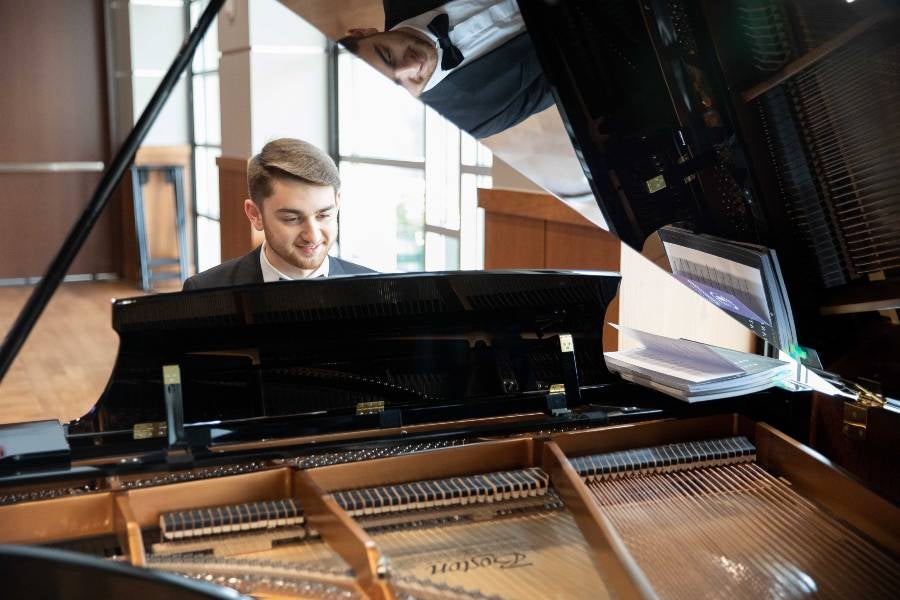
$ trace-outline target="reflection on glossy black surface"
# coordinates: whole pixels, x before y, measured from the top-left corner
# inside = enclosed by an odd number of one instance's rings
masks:
[[[384,0],[385,25],[383,32],[372,26],[352,28],[340,43],[365,60],[380,72],[442,114],[459,127],[479,139],[499,133],[521,122],[529,116],[550,107],[554,102],[552,93],[514,0],[458,0],[454,2]]]
[[[330,427],[360,426],[379,418],[357,408],[374,403],[408,424],[448,411],[471,416],[493,416],[492,411],[522,410],[536,400],[540,404],[551,384],[566,380],[561,362],[558,335],[568,333],[574,338],[582,385],[604,384],[611,378],[603,365],[601,341],[604,316],[620,282],[617,274],[556,272],[498,271],[369,275],[225,287],[121,300],[114,304],[113,323],[122,340],[109,387],[92,411],[70,426],[69,432],[117,431],[129,434],[136,424],[166,421],[163,366],[177,363],[182,377],[185,423],[296,417],[303,431],[320,433]]]
[[[872,308],[896,307],[882,296],[900,268],[900,216],[892,179],[900,167],[900,117],[891,109],[900,97],[900,48],[896,39],[896,2],[740,0],[729,4],[699,0],[571,0],[565,1],[517,0],[529,39],[558,103],[484,140],[496,155],[638,250],[658,228],[675,223],[687,230],[772,249],[777,253],[794,313],[799,344],[817,348],[825,365],[854,364],[847,375],[871,377],[896,390],[897,328]],[[384,3],[387,30],[425,8],[441,13],[469,2],[388,3]],[[471,109],[459,94],[435,104],[446,116]],[[495,80],[509,72],[496,61],[495,74],[486,69],[479,85],[493,94]],[[428,91],[427,81],[412,90],[429,103],[428,94],[453,80],[452,74]],[[878,338],[884,351],[860,351],[857,345],[865,338]],[[889,285],[874,285],[868,280],[884,278]],[[392,57],[374,54],[375,63]],[[411,62],[424,57],[411,51]],[[853,297],[846,307],[838,299]]]
[[[677,222],[689,230],[777,250],[795,313],[800,344],[818,348],[826,366],[849,356],[868,356],[853,370],[897,390],[898,355],[860,342],[874,334],[883,348],[896,347],[897,327],[871,309],[840,318],[822,318],[822,306],[832,306],[828,297],[849,287],[868,288],[880,307],[884,298],[866,280],[877,278],[895,279],[900,260],[900,211],[892,181],[900,167],[900,118],[892,108],[900,97],[900,44],[895,34],[898,14],[894,3],[745,0],[729,3],[696,0],[631,2],[627,0],[548,2],[520,0],[522,12],[549,79],[558,92],[562,112],[590,175],[593,191],[612,231],[637,249],[659,227]]]

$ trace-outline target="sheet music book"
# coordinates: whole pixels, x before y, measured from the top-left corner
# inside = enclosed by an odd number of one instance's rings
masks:
[[[675,277],[693,290],[756,333],[775,348],[788,351],[797,343],[797,337],[786,289],[775,251],[761,246],[731,241],[707,235],[698,235],[676,227],[668,226],[658,231]]]
[[[725,398],[763,390],[777,385],[794,375],[795,367],[793,363],[748,353],[726,349],[689,340],[669,338],[627,327],[614,325],[619,331],[640,343],[642,347],[624,351],[604,353],[607,367],[610,371],[619,373],[624,379],[661,391],[669,395],[688,402]]]

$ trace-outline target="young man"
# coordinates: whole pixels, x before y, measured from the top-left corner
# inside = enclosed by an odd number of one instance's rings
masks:
[[[340,173],[330,157],[313,145],[296,139],[282,138],[268,143],[248,163],[248,185],[250,198],[245,200],[243,208],[253,227],[265,233],[265,242],[248,254],[226,262],[185,280],[183,289],[187,290],[276,281],[375,272],[364,267],[327,255],[338,234],[337,218],[340,200]]]
[[[554,98],[524,25],[515,0],[454,0],[446,3],[440,0],[384,0],[386,31],[380,32],[373,28],[352,29],[339,42],[395,82],[478,139],[500,132],[553,104]]]

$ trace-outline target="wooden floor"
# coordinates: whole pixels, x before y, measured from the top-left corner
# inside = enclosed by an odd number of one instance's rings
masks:
[[[112,369],[118,347],[118,336],[111,328],[111,299],[141,295],[132,282],[79,282],[63,284],[54,296],[0,386],[0,423],[42,419],[58,419],[65,421],[81,416],[97,401],[105,386]],[[32,290],[32,286],[0,287],[0,331],[5,335]]]

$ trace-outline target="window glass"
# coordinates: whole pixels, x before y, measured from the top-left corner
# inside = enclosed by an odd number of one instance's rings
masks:
[[[424,157],[424,106],[399,86],[394,84],[367,64],[343,51],[339,57],[339,85],[340,151],[342,155],[409,161],[422,161]]]
[[[193,114],[194,136],[195,143],[205,144],[208,138],[207,115],[205,97],[206,94],[204,76],[193,76],[192,83],[193,105],[192,104]]]
[[[217,146],[221,144],[220,106],[219,91],[219,75],[215,72],[199,75],[194,75],[192,83],[194,127],[194,138],[196,144]]]
[[[425,107],[372,68],[349,53],[342,51],[338,57],[338,119],[340,162],[344,183],[340,233],[340,256],[384,272],[402,271],[476,269],[483,268],[483,212],[477,206],[477,186],[490,187],[491,152],[431,109]]]
[[[221,155],[221,150],[217,148],[208,148],[198,145],[195,149],[195,166],[196,188],[197,193],[196,208],[197,215],[204,216],[213,219],[219,219],[219,198],[218,169],[216,163],[216,158]]]
[[[477,141],[471,136],[464,132],[461,132],[461,148],[460,159],[462,164],[468,166],[475,166],[477,163]]]
[[[204,84],[204,88],[203,105],[205,106],[206,138],[204,142],[197,140],[197,143],[204,143],[207,145],[217,146],[221,145],[221,132],[220,109],[219,86],[219,77],[218,73],[210,73],[202,77]],[[195,106],[199,105],[195,99]]]
[[[425,245],[426,271],[442,271],[459,270],[460,241],[458,237],[445,235],[427,230],[425,237]]]
[[[217,159],[221,154],[221,127],[218,65],[219,59],[217,25],[215,19],[201,41],[194,56],[191,67],[193,72],[191,83],[192,99],[191,115],[193,120],[194,170],[196,245],[196,256],[198,272],[220,263],[219,189]],[[210,0],[192,0],[189,5],[190,25],[194,27]]]
[[[460,161],[463,166],[477,166],[490,167],[492,164],[492,154],[488,148],[478,142],[470,135],[463,131],[460,131],[460,142],[461,146]]]
[[[211,24],[200,44],[194,56],[192,64],[192,68],[195,73],[218,70],[218,41],[217,36],[218,32],[217,21],[217,16]],[[201,13],[205,10],[209,0],[191,1],[190,8],[191,29],[195,26]]]
[[[367,266],[381,272],[420,271],[425,270],[424,231],[424,177],[421,169],[365,164],[344,160],[340,165],[342,182],[340,220],[340,254],[342,258]]]
[[[459,199],[460,169],[460,134],[458,128],[429,108],[426,112],[426,224],[446,228],[459,230],[460,225]]]
[[[202,271],[218,265],[220,262],[221,251],[220,232],[219,221],[200,216],[197,217],[197,251],[198,270]]]

